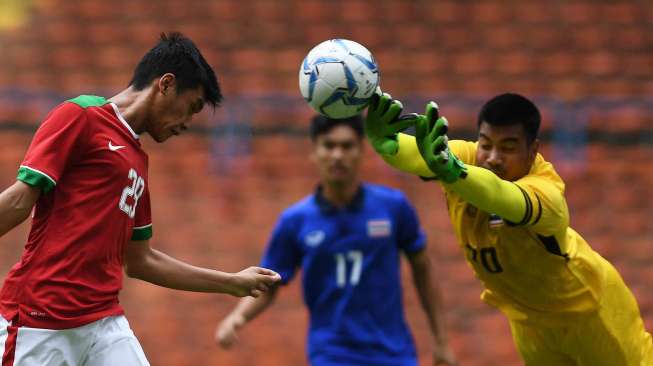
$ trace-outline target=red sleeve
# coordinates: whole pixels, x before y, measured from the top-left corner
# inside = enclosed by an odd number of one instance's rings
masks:
[[[140,197],[137,203],[134,221],[134,226],[131,240],[146,240],[151,238],[153,234],[152,229],[152,224],[150,200],[149,189],[145,187],[142,197]]]
[[[67,166],[80,156],[86,139],[85,133],[86,121],[86,116],[83,108],[73,103],[65,102],[52,111],[38,129],[35,134],[24,159],[20,166],[17,179],[33,186],[39,187],[45,192],[51,191],[65,172]]]

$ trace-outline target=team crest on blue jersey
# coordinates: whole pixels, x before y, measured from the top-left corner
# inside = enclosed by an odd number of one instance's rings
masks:
[[[374,238],[387,237],[391,235],[391,224],[390,220],[386,219],[378,219],[376,220],[369,220],[367,223],[367,231],[369,237]]]
[[[320,245],[323,241],[325,237],[325,232],[321,230],[315,230],[310,232],[305,236],[304,240],[306,245],[310,247],[316,247]]]

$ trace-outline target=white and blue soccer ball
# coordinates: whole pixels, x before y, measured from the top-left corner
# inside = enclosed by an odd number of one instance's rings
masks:
[[[319,44],[309,51],[302,63],[299,72],[299,85],[302,96],[315,111],[330,118],[338,119],[351,117],[360,113],[367,105],[379,83],[379,70],[374,58],[370,51],[360,44],[356,42],[344,39],[332,39]]]

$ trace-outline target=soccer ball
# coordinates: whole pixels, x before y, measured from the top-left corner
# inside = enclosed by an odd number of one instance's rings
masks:
[[[302,96],[315,111],[327,117],[337,119],[351,117],[360,113],[367,105],[379,83],[379,74],[377,65],[371,53],[361,44],[345,39],[332,39],[319,44],[310,51],[302,62],[299,72],[299,85]]]

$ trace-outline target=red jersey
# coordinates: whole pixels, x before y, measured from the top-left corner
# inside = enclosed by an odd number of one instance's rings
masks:
[[[128,241],[149,239],[152,234],[149,192],[147,187],[148,157],[141,147],[138,137],[120,114],[116,106],[104,98],[93,96],[79,96],[60,105],[49,114],[36,132],[19,170],[17,179],[41,189],[41,194],[35,205],[30,233],[21,260],[11,269],[0,293],[0,312],[5,319],[12,320],[14,324],[40,328],[59,329],[78,327],[104,317],[123,313],[118,298],[123,276],[123,250]]]

